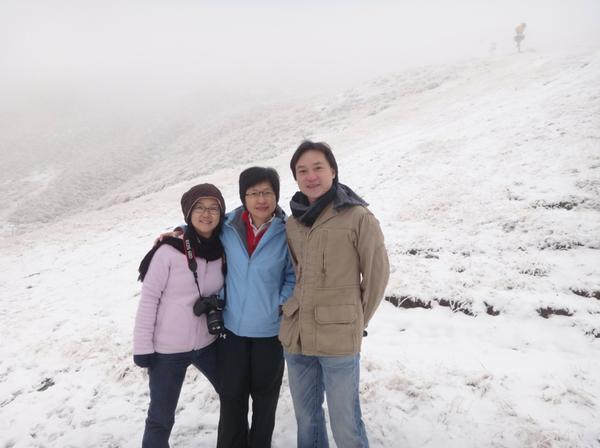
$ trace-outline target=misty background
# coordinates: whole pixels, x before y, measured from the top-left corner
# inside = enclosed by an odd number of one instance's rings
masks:
[[[190,185],[208,181],[220,187],[229,211],[239,204],[238,172],[251,165],[273,166],[282,174],[280,204],[285,210],[297,186],[289,172],[290,156],[303,138],[328,141],[336,152],[340,179],[362,196],[381,223],[392,271],[381,308],[374,316],[361,358],[361,400],[372,447],[472,448],[489,447],[599,448],[600,401],[600,101],[600,0],[546,1],[259,1],[11,1],[0,0],[0,421],[0,448],[137,447],[148,405],[147,373],[131,363],[132,325],[140,294],[136,268],[158,233],[181,221],[179,198]],[[215,447],[219,413],[219,398],[199,372],[189,369],[171,440],[176,447]],[[272,447],[294,447],[295,423],[292,400],[284,377]],[[521,54],[514,45],[515,26],[527,22]]]
[[[425,69],[462,60],[499,57],[516,52],[513,39],[515,26],[527,22],[523,52],[565,52],[600,44],[600,2],[594,0],[466,1],[304,1],[174,1],[1,1],[0,8],[0,233],[52,220],[85,207],[101,207],[129,199],[202,174],[203,160],[218,157],[220,166],[226,167],[230,161],[253,163],[244,159],[245,145],[264,146],[264,160],[291,151],[306,134],[327,131],[326,116],[315,114],[325,121],[307,127],[316,99],[328,101],[344,90],[400,71]],[[261,132],[245,132],[245,126],[267,116]],[[289,138],[272,139],[270,129],[277,128],[279,136],[287,125]],[[290,107],[296,107],[297,116],[290,119]]]

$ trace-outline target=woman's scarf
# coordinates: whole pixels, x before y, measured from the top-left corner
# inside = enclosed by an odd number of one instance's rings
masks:
[[[219,237],[221,228],[221,224],[214,230],[210,238],[205,238],[197,234],[193,226],[188,225],[183,238],[190,241],[194,255],[209,261],[214,261],[222,257],[224,250]],[[184,240],[180,238],[166,237],[151,249],[143,258],[138,269],[139,275],[137,280],[143,281],[150,265],[152,259],[158,248],[164,244],[170,245],[184,254],[185,254],[184,245]]]

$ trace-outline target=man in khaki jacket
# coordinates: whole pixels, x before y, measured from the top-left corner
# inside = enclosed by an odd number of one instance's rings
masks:
[[[283,306],[283,316],[279,337],[283,345],[288,368],[289,383],[298,426],[298,448],[314,447],[327,448],[328,443],[322,404],[326,393],[333,436],[339,448],[368,447],[368,441],[360,410],[359,391],[360,350],[364,330],[382,299],[389,276],[389,264],[383,236],[378,221],[366,207],[366,203],[348,187],[338,182],[338,169],[334,155],[327,144],[304,141],[292,156],[290,167],[300,189],[291,200],[292,217],[287,221],[286,228],[289,248],[296,274],[296,284],[293,295]]]

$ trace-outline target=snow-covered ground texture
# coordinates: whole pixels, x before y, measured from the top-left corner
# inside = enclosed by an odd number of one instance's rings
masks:
[[[371,323],[362,353],[361,392],[364,417],[372,447],[537,447],[600,447],[600,132],[600,49],[568,55],[526,53],[403,72],[329,97],[309,98],[256,108],[212,123],[179,124],[171,134],[159,128],[161,150],[122,178],[108,177],[95,196],[84,182],[65,192],[60,166],[37,171],[20,180],[42,186],[24,201],[18,193],[23,184],[2,185],[4,195],[10,190],[12,217],[5,215],[0,264],[0,447],[134,447],[140,444],[148,398],[146,373],[131,363],[132,327],[140,286],[135,280],[137,265],[158,233],[180,221],[179,197],[191,184],[208,181],[222,186],[230,210],[238,204],[237,173],[251,164],[275,166],[281,173],[283,208],[296,188],[288,168],[289,157],[303,137],[330,142],[337,156],[341,179],[365,198],[382,223],[393,268],[387,298]],[[174,447],[211,447],[215,444],[219,401],[206,380],[190,368],[181,398],[171,442]],[[279,404],[273,447],[295,446],[295,422],[286,380]],[[52,214],[62,204],[69,214]]]

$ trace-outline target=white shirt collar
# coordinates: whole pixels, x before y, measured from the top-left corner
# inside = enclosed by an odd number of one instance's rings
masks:
[[[249,222],[255,236],[259,233],[264,229],[267,229],[268,227],[275,217],[275,215],[274,215],[267,221],[258,227],[255,226],[253,222],[251,214],[248,213]]]

